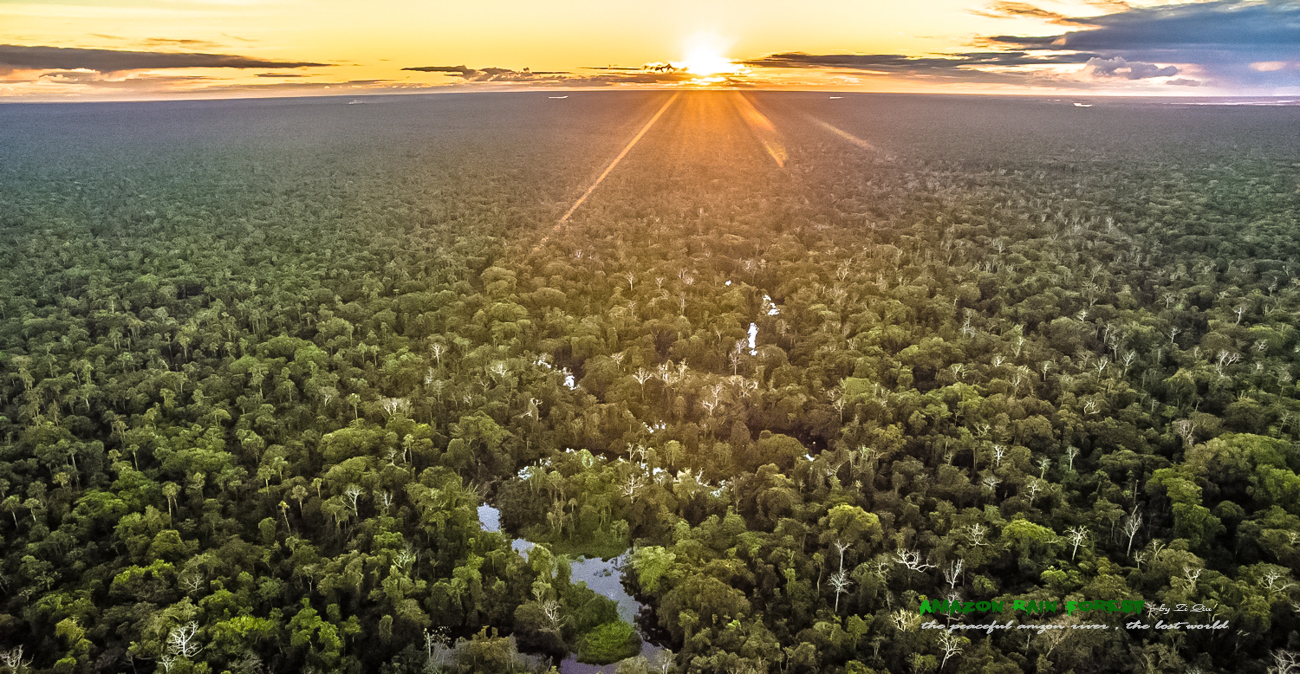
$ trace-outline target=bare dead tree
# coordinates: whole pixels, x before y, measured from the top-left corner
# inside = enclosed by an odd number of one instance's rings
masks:
[[[937,568],[932,564],[921,562],[921,556],[919,552],[915,550],[900,550],[896,551],[896,562],[911,570],[921,572],[927,569]]]
[[[1262,576],[1262,587],[1268,591],[1271,597],[1284,592],[1288,589],[1295,586],[1295,583],[1283,581],[1284,573],[1276,569],[1271,569]]]
[[[1270,674],[1300,674],[1300,653],[1289,650],[1278,649],[1272,652],[1273,660],[1273,666],[1268,669]]]
[[[1072,529],[1066,530],[1070,541],[1073,545],[1072,555],[1071,559],[1074,560],[1078,548],[1081,544],[1088,534],[1088,529],[1083,526],[1077,526]]]
[[[637,372],[632,375],[635,381],[637,381],[641,388],[642,400],[644,403],[645,393],[645,384],[653,377],[653,373],[648,371],[641,367]]]
[[[1135,506],[1133,511],[1125,522],[1123,531],[1127,534],[1129,539],[1126,551],[1126,555],[1130,554],[1134,537],[1139,530],[1142,524],[1142,515],[1138,513]]]
[[[204,574],[200,571],[195,570],[182,573],[178,580],[180,587],[187,593],[195,593],[202,589],[205,578]]]
[[[844,570],[841,569],[830,576],[829,581],[832,586],[835,590],[835,606],[834,611],[838,614],[838,604],[840,595],[847,592],[853,583]]]
[[[186,658],[190,658],[198,654],[203,649],[197,642],[198,624],[194,620],[184,625],[175,627],[169,632],[167,640],[167,650],[169,654]]]
[[[955,589],[955,586],[960,578],[964,567],[964,560],[959,558],[948,565],[943,571],[944,578],[949,585],[951,589]]]
[[[1202,569],[1196,569],[1189,566],[1183,566],[1184,576],[1183,580],[1187,585],[1189,590],[1194,590],[1196,584],[1202,572]]]
[[[944,656],[938,671],[942,671],[947,660],[962,653],[961,638],[954,636],[951,632],[945,631],[941,633],[939,642],[941,647],[944,651]]]
[[[0,652],[0,665],[7,667],[16,672],[23,668],[30,666],[34,659],[34,656],[23,659],[23,655],[24,647],[20,645],[11,649]]]
[[[833,545],[836,549],[839,555],[839,570],[843,572],[844,564],[844,552],[851,546],[848,544],[838,539],[833,542]]]
[[[1224,377],[1223,367],[1234,364],[1239,361],[1241,357],[1239,353],[1229,351],[1225,349],[1218,352],[1216,359],[1216,373]]]
[[[541,603],[541,608],[548,625],[548,630],[558,634],[564,622],[564,618],[561,613],[561,604],[554,599],[548,599]]]
[[[1188,419],[1183,419],[1174,423],[1173,427],[1175,431],[1183,440],[1186,447],[1190,448],[1193,443],[1193,435],[1196,425],[1195,423]]]
[[[645,480],[643,476],[637,473],[632,473],[621,485],[621,491],[627,498],[631,499],[637,490],[644,486]]]
[[[348,501],[353,512],[354,516],[359,516],[358,505],[359,498],[362,493],[362,491],[360,487],[356,485],[349,485],[345,490],[343,496]]]
[[[1073,460],[1078,456],[1079,452],[1078,448],[1071,446],[1066,449],[1065,454],[1068,464],[1069,470],[1073,471]]]

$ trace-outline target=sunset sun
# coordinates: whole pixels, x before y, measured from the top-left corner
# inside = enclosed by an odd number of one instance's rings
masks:
[[[676,64],[682,69],[692,74],[704,77],[728,74],[734,74],[742,70],[743,66],[734,62],[716,51],[705,49],[699,49],[689,53],[684,60]]]
[[[688,39],[683,60],[673,63],[676,67],[700,78],[712,78],[724,75],[734,75],[746,71],[745,67],[724,55],[728,45],[714,35],[698,35]]]

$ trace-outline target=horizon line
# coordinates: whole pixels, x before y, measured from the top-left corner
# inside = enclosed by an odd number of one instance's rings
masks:
[[[628,87],[591,86],[587,87],[548,87],[520,88],[505,86],[498,88],[449,86],[414,90],[373,90],[348,93],[255,94],[234,96],[185,94],[113,98],[37,99],[0,96],[0,105],[92,104],[242,101],[343,98],[372,98],[406,96],[462,94],[517,94],[567,92],[608,93],[649,93],[656,92],[697,93],[738,91],[742,92],[871,96],[980,97],[1013,98],[1089,98],[1096,99],[1178,101],[1245,101],[1252,100],[1281,102],[1266,107],[1283,107],[1300,106],[1300,95],[1234,94],[1189,94],[1165,95],[1144,93],[1066,93],[1002,91],[978,92],[913,91],[866,91],[847,89],[718,86],[694,87],[647,85]]]

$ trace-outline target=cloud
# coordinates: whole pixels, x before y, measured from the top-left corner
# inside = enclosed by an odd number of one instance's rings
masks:
[[[1110,12],[1099,16],[1068,16],[1027,3],[1010,1],[996,2],[975,13],[996,18],[1035,18],[1070,28],[1050,35],[999,35],[979,37],[973,41],[984,51],[913,56],[893,54],[809,54],[798,52],[774,54],[746,62],[753,67],[845,70],[917,78],[986,83],[995,82],[1081,87],[1157,81],[1190,71],[1198,77],[1166,81],[1175,86],[1206,86],[1230,93],[1267,93],[1300,86],[1300,68],[1288,67],[1300,52],[1300,3],[1295,0],[1225,0],[1139,7],[1109,0],[1093,0],[1088,3]],[[1062,67],[1075,64],[1081,67],[1072,70]]]
[[[1100,59],[1122,58],[1129,63],[1193,66],[1203,79],[1199,82],[1229,91],[1263,93],[1300,86],[1300,72],[1290,69],[1255,69],[1252,64],[1294,60],[1300,49],[1300,4],[1292,0],[1213,0],[1205,2],[1133,8],[1087,19],[1081,29],[1054,35],[1026,36],[998,35],[981,40],[986,46],[1040,52],[1093,53]],[[1155,72],[1143,65],[1132,73]]]
[[[1165,82],[1166,85],[1196,87],[1201,86],[1201,82],[1196,80],[1185,78],[1175,78]]]
[[[1178,68],[1173,66],[1162,67],[1149,63],[1127,61],[1122,57],[1116,57],[1107,59],[1096,57],[1089,59],[1086,65],[1091,68],[1095,75],[1103,77],[1120,77],[1130,80],[1148,79],[1154,77],[1167,77],[1175,75],[1179,72]]]
[[[406,71],[411,71],[453,74],[468,81],[479,82],[518,82],[552,78],[570,74],[562,71],[543,71],[533,72],[528,67],[518,71],[510,69],[494,67],[480,69],[470,68],[463,65],[457,66],[423,66],[402,68]]]
[[[1049,36],[995,36],[987,39],[990,43],[1030,49],[1063,49],[1075,51],[1121,52],[1167,57],[1144,59],[1171,61],[1170,55],[1228,52],[1253,53],[1280,51],[1292,53],[1300,44],[1300,4],[1283,1],[1213,0],[1209,2],[1136,8],[1082,20],[1089,28]]]
[[[1032,55],[1024,51],[989,51],[960,53],[928,57],[917,57],[894,54],[838,54],[818,55],[795,52],[768,55],[762,58],[744,62],[748,66],[770,68],[827,68],[881,72],[918,73],[928,71],[936,72],[994,66],[1004,67],[1012,66],[1086,63],[1090,57],[1086,55]]]
[[[532,71],[527,68],[520,70],[494,67],[484,68],[471,68],[463,65],[451,66],[423,66],[402,68],[406,71],[441,73],[458,77],[468,83],[523,83],[564,86],[608,86],[622,84],[658,84],[688,82],[697,77],[667,63],[651,63],[637,68],[610,66],[583,68],[594,73],[577,73],[566,71]],[[743,81],[734,79],[727,82],[735,86],[744,86]]]
[[[41,74],[38,79],[44,82],[63,84],[92,84],[98,81],[103,77],[99,74],[91,71],[55,71]]]
[[[296,79],[287,81],[255,82],[233,82],[221,78],[195,75],[133,74],[122,76],[106,75],[91,71],[59,71],[42,73],[37,79],[44,85],[64,85],[69,92],[94,92],[99,95],[158,96],[180,93],[193,96],[217,96],[233,94],[256,94],[260,92],[271,94],[291,93],[304,95],[380,91],[401,87],[403,83],[381,79],[365,79],[334,81],[307,81]],[[58,93],[46,87],[42,93],[51,94]]]
[[[989,18],[1031,18],[1047,20],[1053,23],[1069,24],[1080,22],[1078,20],[1059,13],[1043,9],[1027,3],[1005,1],[993,3],[983,10],[971,10],[973,14]]]
[[[630,84],[671,84],[688,83],[701,78],[684,70],[685,69],[644,69],[620,72],[616,71],[593,75],[588,75],[574,78],[584,86],[600,86]],[[722,81],[715,81],[715,84],[737,87],[752,86],[752,83],[745,81],[743,77],[723,76]]]
[[[142,41],[146,45],[152,47],[173,47],[196,48],[204,48],[221,47],[221,44],[205,40],[191,39],[153,38],[148,38]]]
[[[656,62],[637,67],[629,66],[593,66],[585,67],[584,70],[599,71],[630,72],[638,72],[646,70],[654,70],[659,71],[676,70],[676,68],[669,63],[662,63]]]
[[[99,90],[134,91],[154,91],[173,88],[188,88],[194,85],[212,81],[212,78],[201,76],[151,75],[139,75],[122,78],[111,78],[95,72],[84,71],[60,71],[43,73],[38,78],[42,83],[95,88]]]
[[[1087,54],[1033,54],[1023,51],[985,51],[923,56],[909,56],[897,54],[809,54],[798,52],[775,54],[744,62],[746,66],[762,68],[813,69],[857,72],[941,83],[969,83],[1086,88],[1090,83],[1068,78],[1048,68],[1084,64],[1092,57]]]
[[[329,64],[300,61],[283,61],[234,55],[182,52],[129,51],[119,50],[68,48],[37,46],[0,45],[0,70],[86,70],[104,73],[124,71],[154,69],[199,68],[297,68],[324,67]]]
[[[480,71],[462,65],[460,66],[430,66],[408,67],[401,69],[405,71],[413,71],[437,73],[454,73],[467,78]]]
[[[222,82],[214,82],[195,91],[200,93],[233,92],[281,91],[286,90],[327,93],[335,89],[357,89],[361,90],[384,89],[395,82],[389,80],[373,79],[363,80],[329,81],[297,81],[258,83]]]

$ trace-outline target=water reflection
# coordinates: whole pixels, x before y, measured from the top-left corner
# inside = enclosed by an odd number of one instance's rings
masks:
[[[500,514],[498,509],[492,506],[485,504],[477,508],[478,517],[482,530],[489,532],[500,532]],[[511,539],[511,548],[522,555],[535,546],[532,542],[522,539]]]
[[[571,562],[571,582],[583,581],[593,591],[616,602],[620,618],[634,625],[638,614],[644,606],[627,593],[621,582],[621,572],[627,557],[626,553],[609,560],[587,557],[581,557]],[[614,674],[618,664],[596,666],[577,662],[575,654],[571,654],[559,664],[560,674]],[[489,532],[500,532],[500,514],[498,508],[485,504],[477,508],[479,522],[483,530]],[[535,546],[532,542],[522,539],[512,539],[512,548],[522,555]],[[644,633],[640,655],[650,658],[663,649],[645,641]]]
[[[481,528],[485,531],[490,532],[500,532],[500,514],[498,509],[484,503],[477,508],[477,513]]]

